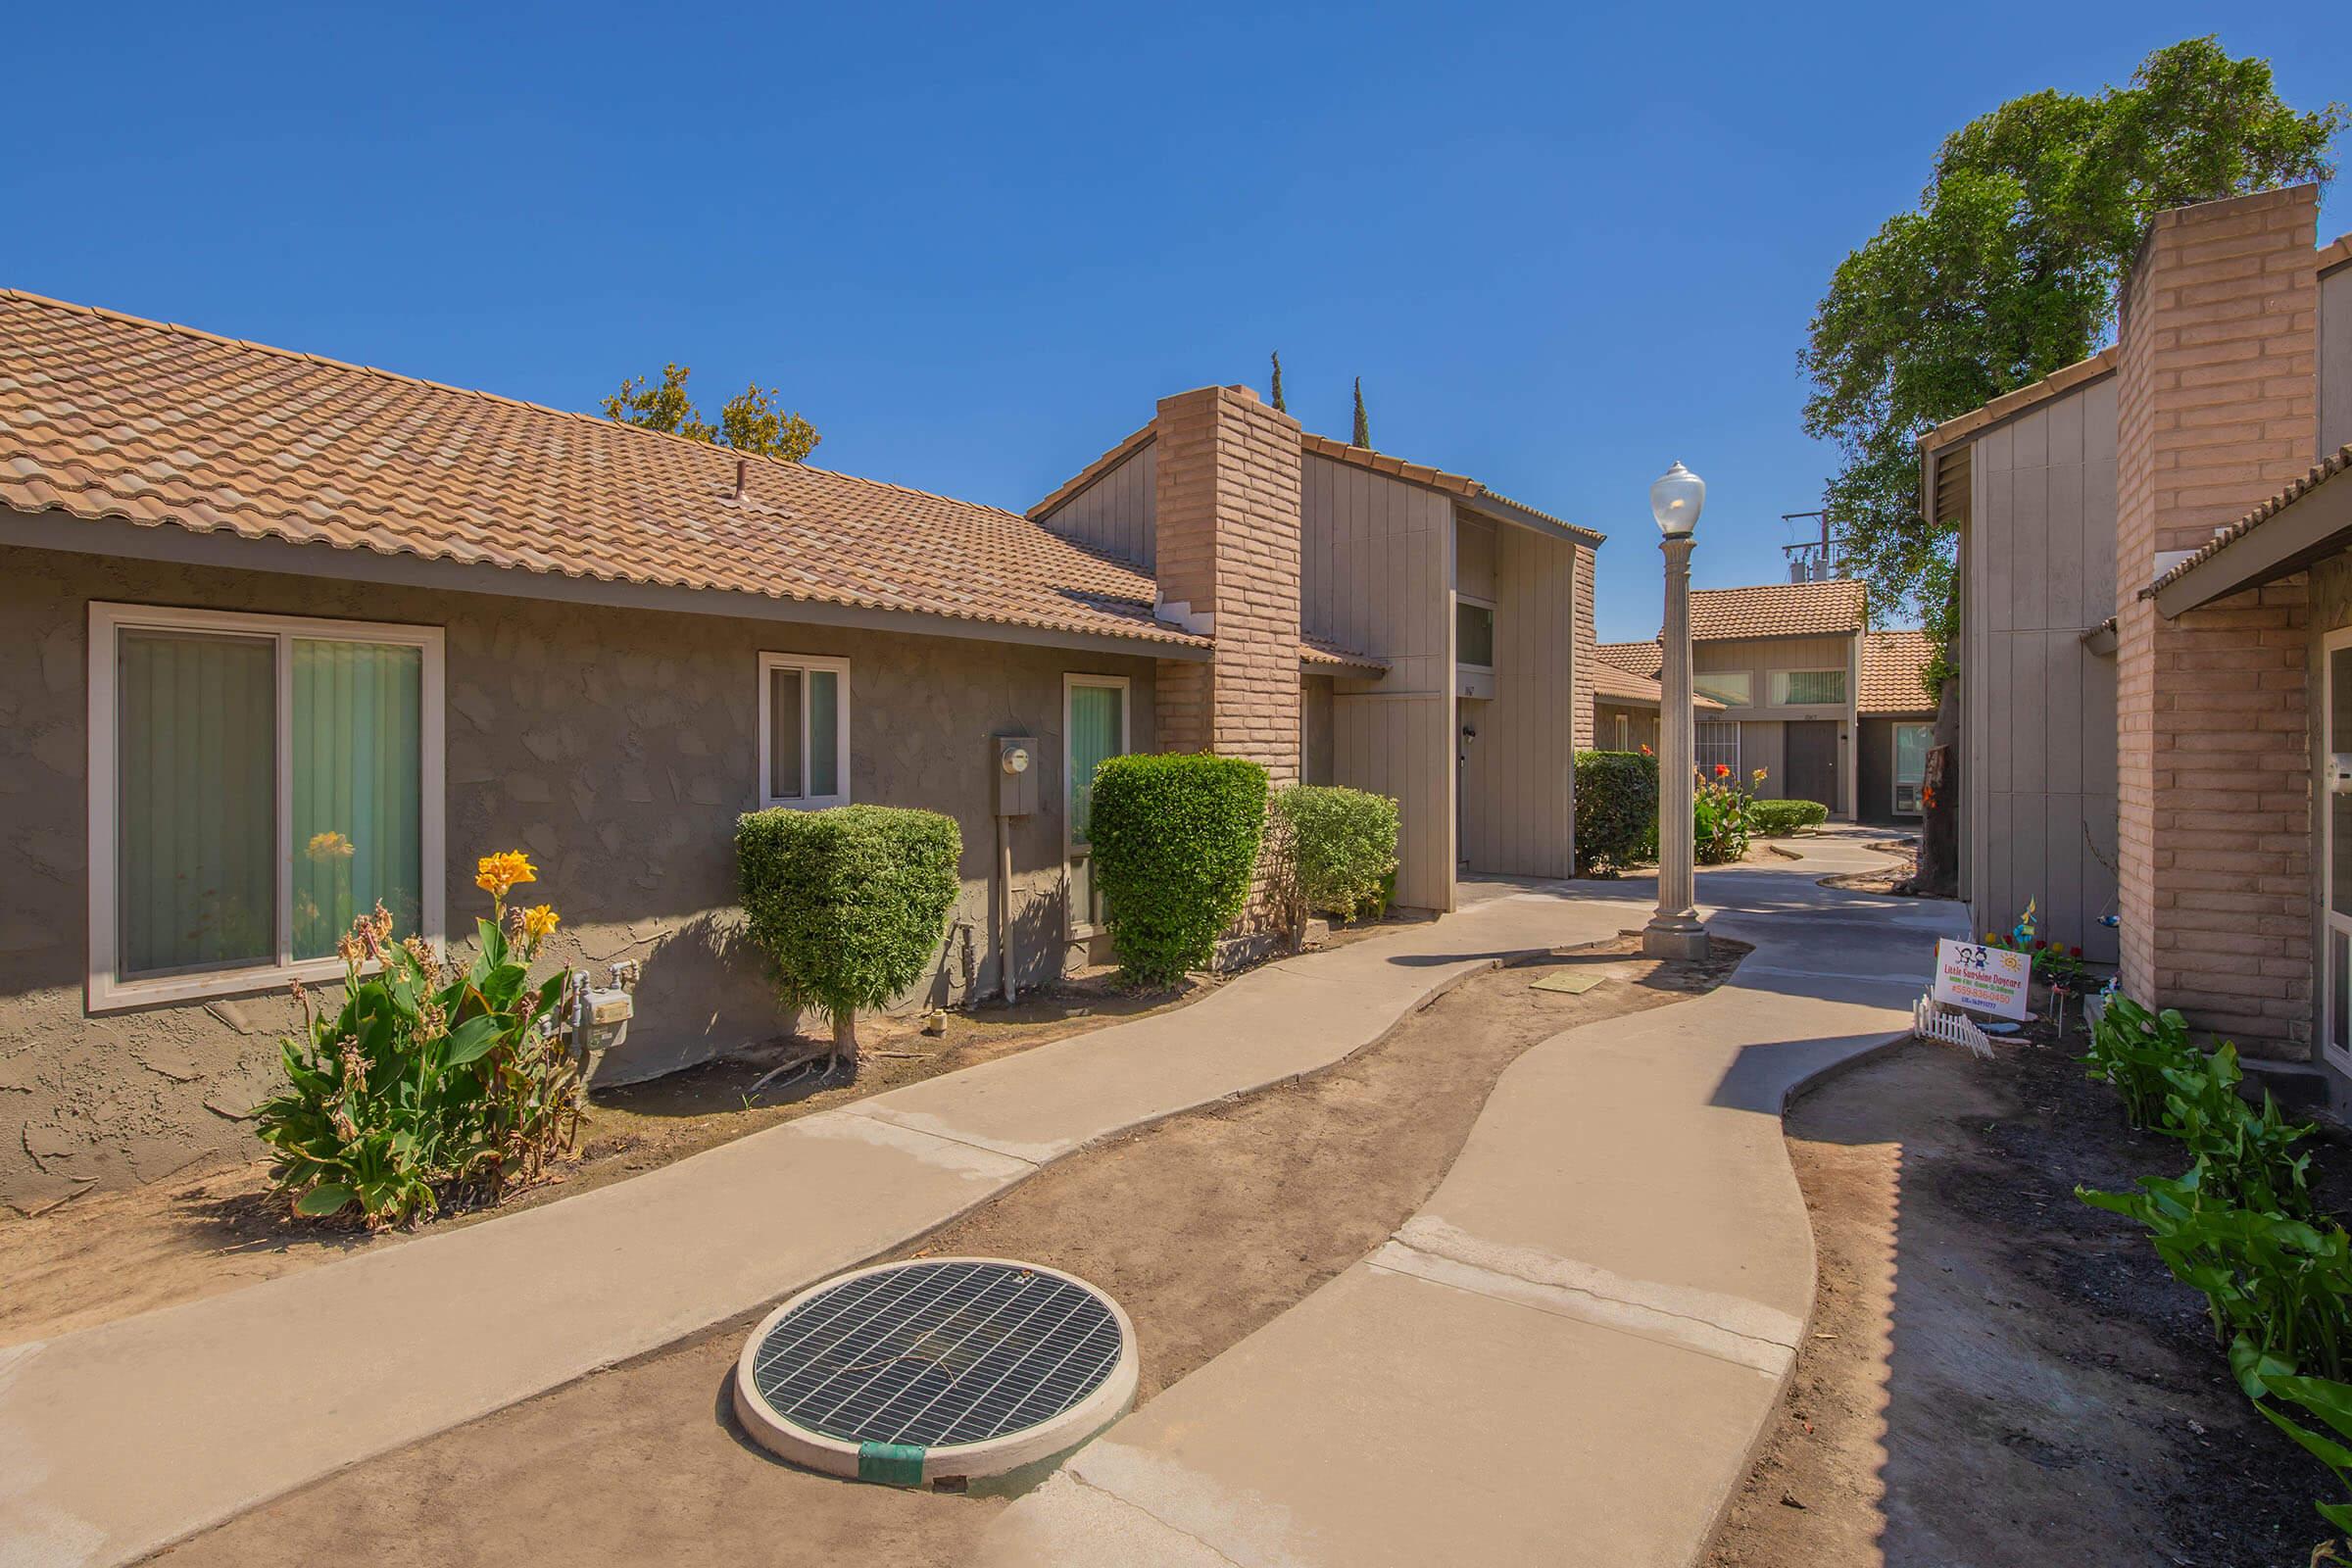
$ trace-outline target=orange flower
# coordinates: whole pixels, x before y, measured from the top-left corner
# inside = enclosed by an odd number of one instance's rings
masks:
[[[523,913],[523,926],[526,937],[534,943],[538,942],[554,932],[561,921],[559,914],[551,906],[545,904],[527,908]]]
[[[507,895],[515,885],[536,881],[535,868],[523,852],[511,851],[481,858],[477,862],[476,886],[491,894],[494,901],[502,904]]]
[[[1715,767],[1715,777],[1720,778],[1727,778],[1732,774],[1729,765],[1718,763]]]

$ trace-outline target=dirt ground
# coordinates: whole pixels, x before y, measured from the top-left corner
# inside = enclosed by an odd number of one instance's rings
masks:
[[[2082,1077],[2079,1032],[2068,1046],[2002,1044],[1989,1063],[1951,1048],[1917,1043],[1826,1084],[1792,1109],[1787,1131],[1819,1244],[1821,1277],[1813,1328],[1773,1434],[1716,1544],[1710,1568],[1852,1568],[1880,1564],[2035,1568],[2054,1563],[2300,1567],[2326,1529],[2311,1508],[2332,1486],[2325,1471],[2262,1419],[2234,1387],[2195,1293],[2174,1281],[2135,1226],[2077,1201],[2073,1188],[2125,1189],[2137,1175],[2179,1170],[2178,1145],[2127,1129],[2112,1092]],[[2343,1167],[2340,1139],[2323,1157]]]
[[[527,1207],[625,1178],[802,1115],[1122,1020],[1189,1004],[1221,983],[1198,976],[1177,993],[1123,992],[1104,970],[1001,1004],[949,1013],[945,1034],[926,1037],[912,1019],[861,1020],[862,1065],[855,1085],[781,1080],[753,1100],[749,1092],[771,1068],[823,1046],[791,1036],[660,1079],[595,1093],[583,1129],[580,1158],[558,1172],[558,1180],[511,1197],[498,1209],[449,1214],[420,1231],[370,1236],[353,1226],[293,1219],[268,1189],[267,1160],[214,1167],[129,1192],[90,1194],[38,1215],[0,1224],[0,1346],[40,1338],[223,1292],[370,1249]],[[1366,926],[1334,938],[1351,941],[1379,927]]]
[[[1913,891],[1910,885],[1916,874],[1917,839],[1902,839],[1889,841],[1871,841],[1867,847],[1887,858],[1888,864],[1882,869],[1826,876],[1817,880],[1825,887],[1890,895],[1907,895]]]
[[[1669,1004],[1718,985],[1747,950],[1719,938],[1708,965],[1661,965],[1640,957],[1638,937],[1472,977],[1440,996],[1379,1043],[1325,1073],[1165,1122],[1059,1162],[923,1242],[908,1255],[1002,1254],[1048,1263],[1098,1283],[1121,1301],[1137,1325],[1146,1400],[1259,1326],[1378,1245],[1422,1204],[1451,1162],[1502,1068],[1530,1046],[1568,1027]],[[742,1436],[728,1406],[727,1377],[756,1315],[328,1479],[163,1554],[172,1568],[311,1568],[321,1561],[451,1565],[563,1562],[957,1563],[1001,1501],[847,1484],[776,1463]],[[1565,970],[1605,976],[1582,997],[1530,989],[1533,980]]]

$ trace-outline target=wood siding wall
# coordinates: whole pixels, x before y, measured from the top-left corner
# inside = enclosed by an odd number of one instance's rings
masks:
[[[1693,645],[1693,667],[1696,672],[1747,671],[1753,700],[1748,706],[1699,713],[1699,721],[1737,721],[1742,725],[1742,771],[1750,773],[1760,765],[1770,770],[1758,793],[1769,799],[1784,799],[1786,757],[1782,725],[1790,721],[1830,720],[1839,723],[1838,801],[1821,802],[1837,816],[1852,817],[1858,797],[1855,747],[1859,669],[1859,636],[1851,635],[1711,640]],[[1831,706],[1774,706],[1770,701],[1773,672],[1838,668],[1846,671],[1846,702]]]
[[[1576,730],[1574,666],[1577,546],[1514,526],[1491,532],[1491,595],[1495,601],[1494,695],[1491,700],[1461,702],[1462,722],[1477,725],[1478,739],[1468,742],[1462,779],[1461,853],[1473,870],[1513,876],[1563,877],[1574,874],[1572,790]],[[1476,524],[1463,525],[1463,561],[1472,558]]]
[[[1149,442],[1040,520],[1045,527],[1114,554],[1150,572],[1155,569],[1157,440]]]
[[[1407,907],[1451,909],[1454,902],[1454,702],[1452,687],[1453,506],[1448,496],[1308,454],[1302,460],[1301,618],[1305,629],[1390,661],[1389,674],[1377,681],[1340,679],[1333,697],[1333,782],[1397,798],[1405,824],[1396,900]]]
[[[1963,562],[1963,784],[1973,925],[2007,930],[2030,899],[2037,902],[2043,935],[2082,947],[2098,962],[2116,961],[2117,933],[2097,923],[2115,905],[2117,837],[2116,661],[2090,654],[2080,639],[2115,611],[2117,382],[2111,377],[2066,393],[1974,438],[1972,505]]]

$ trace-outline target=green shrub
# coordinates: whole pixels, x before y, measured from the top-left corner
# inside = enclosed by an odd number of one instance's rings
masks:
[[[2119,994],[2111,997],[2091,1034],[2090,1050],[2082,1059],[2091,1080],[2108,1083],[2123,1097],[2127,1118],[2135,1128],[2150,1129],[2158,1125],[2170,1088],[2165,1075],[2167,1069],[2194,1067],[2198,1054],[2189,1040],[2185,1018],[2171,1008],[2157,1014]]]
[[[739,885],[752,938],[770,959],[787,1005],[821,1007],[833,1022],[835,1057],[855,1075],[858,1062],[856,1012],[886,1006],[917,982],[941,940],[959,890],[960,832],[954,818],[924,810],[854,805],[813,811],[774,808],[742,815],[737,830]]]
[[[1251,761],[1202,755],[1130,755],[1104,760],[1096,774],[1088,835],[1093,850],[1095,885],[1101,892],[1112,940],[1127,978],[1138,985],[1168,986],[1212,960],[1217,940],[1239,915],[1246,902],[1266,821],[1268,787],[1264,769]]]
[[[1276,793],[1270,804],[1272,817],[1282,830],[1292,896],[1304,910],[1331,913],[1346,919],[1385,905],[1384,888],[1398,867],[1399,807],[1393,798],[1344,787],[1296,785]]]
[[[1647,754],[1587,750],[1576,753],[1574,764],[1576,871],[1579,876],[1617,877],[1627,868],[1654,857],[1659,791],[1656,758]]]
[[[333,1016],[314,1015],[307,991],[294,987],[305,1020],[303,1038],[280,1043],[288,1087],[256,1108],[257,1133],[276,1153],[270,1179],[301,1216],[326,1217],[356,1208],[372,1230],[426,1219],[459,1192],[488,1200],[532,1180],[574,1146],[580,1110],[579,1072],[561,1035],[540,1027],[559,1007],[567,975],[561,970],[533,988],[526,968],[558,919],[550,906],[508,909],[506,896],[517,883],[537,880],[525,856],[513,852],[482,859],[478,884],[493,895],[493,918],[477,921],[479,953],[464,972],[449,970],[432,948],[415,935],[394,943],[384,906],[358,918],[337,947],[346,966],[344,1001]]]
[[[1820,803],[1798,800],[1773,800],[1759,799],[1753,801],[1749,808],[1750,823],[1755,836],[1767,838],[1787,837],[1822,825],[1828,818],[1828,808]]]
[[[2334,1436],[2325,1438],[2290,1419],[2270,1403],[2257,1401],[2257,1409],[2328,1468],[2342,1486],[2352,1488],[2352,1386],[2327,1379],[2269,1374],[2260,1378],[2265,1393],[2320,1418]],[[2352,1504],[2315,1502],[2315,1510],[2337,1531],[2352,1537]],[[2310,1562],[2342,1561],[2331,1549],[2324,1554],[2315,1550]]]
[[[2310,1154],[2297,1152],[2294,1146],[2314,1133],[2314,1125],[2287,1123],[2267,1091],[2258,1112],[2239,1091],[2242,1078],[2233,1045],[2225,1043],[2213,1054],[2199,1056],[2193,1065],[2163,1068],[2167,1091],[2158,1130],[2184,1142],[2204,1193],[2250,1208],[2296,1218],[2311,1218],[2315,1211],[2308,1184]]]

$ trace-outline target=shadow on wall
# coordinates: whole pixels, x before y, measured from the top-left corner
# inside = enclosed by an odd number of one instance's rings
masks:
[[[795,1014],[781,1005],[764,957],[752,943],[740,908],[708,911],[650,937],[604,948],[589,945],[584,961],[596,983],[605,983],[605,965],[612,959],[635,955],[642,965],[627,1038],[602,1061],[595,1081],[600,1087],[639,1082],[705,1061],[743,1045],[792,1030]]]

